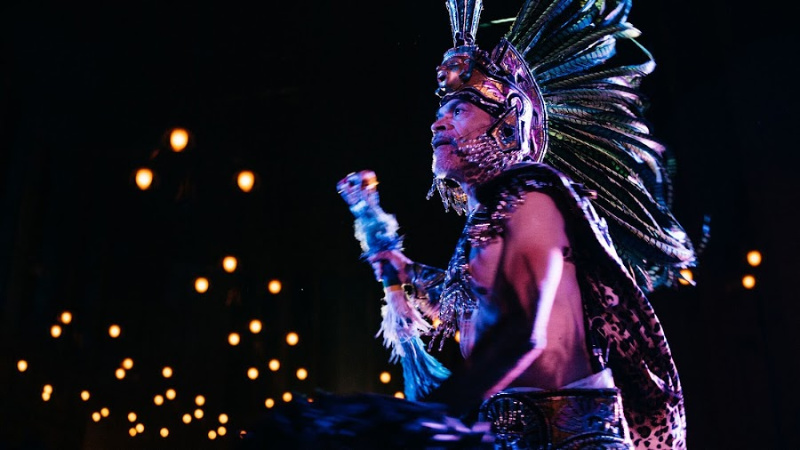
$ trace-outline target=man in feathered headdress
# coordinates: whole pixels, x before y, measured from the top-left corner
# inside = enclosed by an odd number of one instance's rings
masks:
[[[660,323],[645,295],[655,289],[675,283],[681,269],[695,265],[694,247],[671,212],[670,176],[667,151],[649,132],[638,82],[655,67],[648,53],[646,63],[626,66],[614,62],[618,42],[632,42],[639,32],[627,22],[631,0],[526,0],[506,36],[488,53],[475,44],[482,0],[447,0],[454,44],[437,70],[439,107],[432,131],[434,184],[429,195],[438,190],[446,208],[467,216],[465,227],[446,271],[413,262],[397,248],[376,252],[369,257],[380,277],[387,262],[398,272],[399,281],[410,288],[409,308],[397,308],[382,325],[384,335],[401,336],[387,343],[400,353],[405,367],[435,365],[418,351],[404,351],[398,346],[427,333],[407,334],[414,313],[439,322],[427,348],[459,333],[464,367],[443,379],[430,379],[431,370],[406,370],[407,397],[449,405],[449,412],[465,419],[472,414],[491,424],[497,448],[685,448],[685,414],[681,383]]]

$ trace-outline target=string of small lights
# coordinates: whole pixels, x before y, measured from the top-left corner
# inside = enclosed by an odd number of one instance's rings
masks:
[[[105,351],[117,357],[118,365],[102,369],[75,383],[62,382],[65,373],[56,373],[38,361],[46,352],[15,360],[19,383],[43,379],[51,380],[41,386],[41,400],[46,407],[60,396],[80,398],[80,409],[65,411],[61,414],[84,414],[89,422],[86,433],[88,442],[98,437],[107,445],[126,448],[123,439],[136,440],[155,449],[160,442],[166,448],[175,448],[179,443],[213,441],[225,448],[240,436],[259,410],[250,407],[237,412],[236,403],[259,403],[262,412],[275,406],[277,401],[291,402],[299,396],[313,402],[312,370],[302,362],[302,352],[291,353],[301,346],[301,336],[297,331],[276,329],[286,325],[273,320],[268,326],[264,317],[253,315],[235,326],[229,318],[217,317],[220,321],[231,322],[233,328],[217,338],[225,341],[230,352],[244,346],[258,351],[251,352],[256,356],[232,358],[241,365],[229,369],[240,374],[241,383],[250,381],[255,388],[239,392],[260,392],[260,398],[222,399],[202,392],[187,382],[198,375],[188,364],[177,368],[174,363],[182,358],[174,354],[174,361],[152,361],[152,355],[129,356],[138,350],[135,343],[123,343],[127,334],[143,335],[143,330],[132,329],[142,324],[126,324],[125,318],[104,325],[102,330],[70,330],[83,325],[81,313],[64,309],[48,327],[54,346],[49,351],[58,351],[55,346],[70,336],[92,333],[110,343]],[[215,292],[215,284],[231,284],[221,279],[226,274],[236,274],[243,266],[235,254],[225,254],[212,265],[223,272],[197,273],[184,280],[185,291],[192,290],[198,302],[224,297],[224,304],[229,307],[239,305],[243,300],[231,300],[231,289]],[[132,184],[142,193],[158,189],[161,175],[154,164],[137,166],[133,171]],[[195,145],[193,134],[184,128],[174,128],[167,132],[169,147],[175,154],[191,151]],[[241,193],[247,194],[257,189],[258,177],[252,170],[242,169],[235,174],[236,186]],[[285,290],[284,280],[264,275],[262,287],[273,299],[280,299]],[[377,373],[378,382],[392,389],[392,367]],[[118,383],[110,388],[105,387],[111,377]],[[211,332],[200,326],[195,332],[206,333]],[[393,395],[402,398],[404,393],[397,391]],[[160,153],[153,152],[151,164]],[[75,404],[68,400],[63,405]],[[266,353],[274,356],[262,358]]]

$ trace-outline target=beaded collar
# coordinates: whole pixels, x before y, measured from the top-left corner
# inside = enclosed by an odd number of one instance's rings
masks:
[[[458,329],[463,328],[464,321],[471,319],[472,314],[478,305],[478,294],[475,290],[476,285],[469,269],[468,251],[471,246],[471,236],[476,228],[486,228],[486,221],[487,215],[483,207],[479,207],[468,215],[465,225],[449,263],[445,274],[444,285],[440,298],[439,318],[441,323],[434,331],[429,344],[429,349],[438,338],[440,351],[442,349],[445,339],[453,336]]]

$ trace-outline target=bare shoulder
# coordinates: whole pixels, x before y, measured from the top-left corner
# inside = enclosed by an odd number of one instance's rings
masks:
[[[526,193],[523,201],[510,216],[506,225],[506,239],[528,245],[532,245],[538,242],[543,243],[555,243],[559,245],[566,245],[566,235],[563,216],[552,197],[544,193],[535,191]]]

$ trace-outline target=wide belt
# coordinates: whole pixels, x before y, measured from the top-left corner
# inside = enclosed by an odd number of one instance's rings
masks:
[[[517,449],[536,450],[633,449],[629,436],[627,423],[623,414],[621,397],[617,388],[601,389],[568,389],[553,391],[515,389],[498,393],[486,400],[480,408],[480,421],[491,422],[492,432],[496,437],[495,448],[505,450]]]

